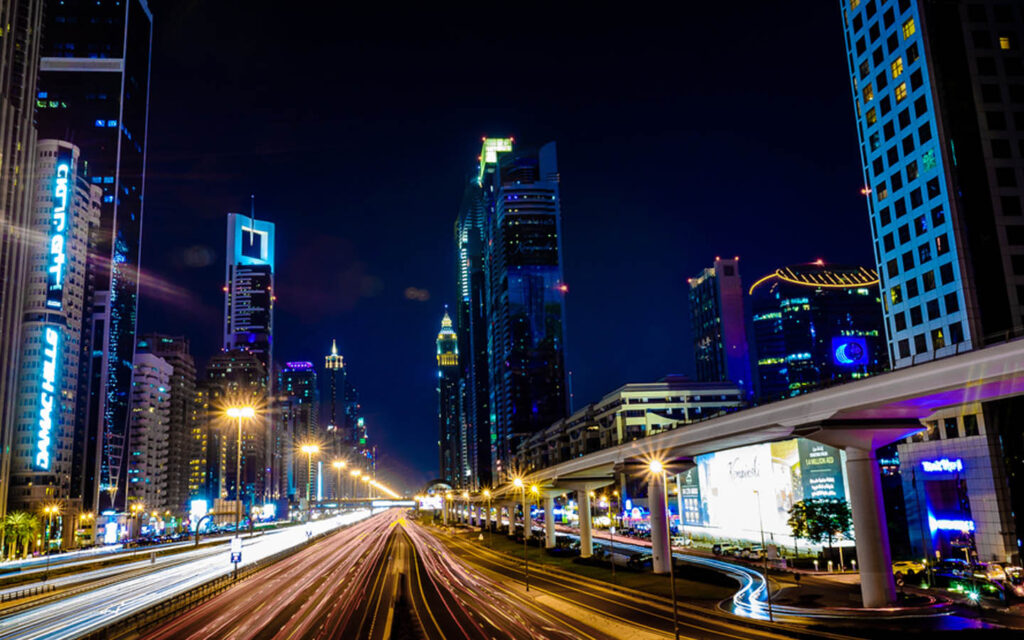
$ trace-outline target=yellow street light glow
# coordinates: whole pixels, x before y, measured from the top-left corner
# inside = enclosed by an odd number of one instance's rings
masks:
[[[468,491],[464,491],[462,494],[463,499],[467,499],[470,497]]]
[[[362,472],[358,469],[354,469],[350,471],[350,476],[357,478],[361,476]]]
[[[345,461],[336,460],[331,464],[337,469],[343,469],[347,466]]]
[[[651,460],[648,465],[649,471],[654,474],[660,474],[664,471],[664,467],[663,463],[658,460]]]
[[[242,406],[240,407],[229,407],[226,411],[228,417],[235,418],[253,418],[255,415],[255,408],[251,406]]]
[[[521,488],[525,485],[524,484],[522,479],[517,477],[513,479],[513,485],[517,488]]]
[[[491,493],[490,490],[486,489],[484,489],[483,492],[483,494],[485,498],[489,498],[491,497]]]
[[[531,485],[530,490],[530,492],[534,494],[538,494],[539,492],[539,488],[535,485]]]
[[[308,444],[306,445],[302,445],[300,449],[301,449],[302,453],[313,454],[317,453],[320,449],[318,445],[312,444]]]

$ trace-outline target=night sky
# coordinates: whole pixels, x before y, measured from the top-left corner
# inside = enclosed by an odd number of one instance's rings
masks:
[[[436,336],[445,304],[455,302],[454,224],[466,176],[474,169],[482,135],[514,136],[519,147],[558,142],[562,192],[564,272],[567,283],[567,368],[572,369],[576,408],[628,382],[654,381],[667,373],[693,373],[685,283],[718,255],[738,255],[747,284],[777,267],[817,259],[874,266],[837,2],[685,4],[686,13],[625,15],[616,10],[575,10],[480,2],[458,13],[434,2],[418,14],[396,5],[376,16],[301,2],[208,3],[149,0],[155,18],[142,267],[144,272],[139,329],[188,335],[200,369],[221,344],[226,212],[247,212],[254,192],[257,216],[277,224],[276,361],[322,360],[335,337],[361,398],[371,438],[380,446],[382,475],[397,487],[415,489],[437,474]],[[487,14],[500,6],[516,15]]]

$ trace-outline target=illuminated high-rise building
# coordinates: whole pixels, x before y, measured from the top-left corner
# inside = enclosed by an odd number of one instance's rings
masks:
[[[140,246],[144,199],[152,27],[152,16],[145,0],[104,1],[67,0],[47,3],[35,114],[40,136],[70,140],[89,162],[89,181],[102,189],[101,219],[88,268],[99,299],[106,302],[93,310],[104,314],[91,323],[98,333],[94,342],[95,350],[108,356],[95,359],[101,369],[90,376],[100,387],[90,390],[89,425],[89,439],[97,438],[101,445],[99,486],[85,487],[87,496],[101,490],[101,507],[124,507],[128,413],[136,336]]]
[[[474,490],[492,485],[492,455],[488,332],[487,259],[488,225],[493,216],[497,165],[500,156],[512,151],[514,140],[510,138],[484,138],[478,166],[468,178],[455,226],[455,237],[458,263],[457,278],[457,302],[455,306],[455,325],[462,352],[460,363],[459,393],[461,430],[465,435],[469,471],[468,486]]]
[[[81,506],[81,493],[73,483],[74,452],[81,405],[87,400],[84,384],[88,377],[88,330],[83,331],[84,316],[89,312],[86,264],[100,216],[101,190],[90,183],[78,148],[64,141],[40,140],[37,146],[33,208],[29,222],[28,267],[33,276],[25,280],[21,356],[14,432],[20,435],[12,441],[9,502],[11,509],[35,510],[39,503],[55,499],[68,503],[67,513]]]
[[[881,280],[884,321],[891,361],[897,369],[1015,338],[1024,333],[1024,157],[1020,136],[1024,129],[1024,55],[1024,6],[1009,0],[839,0],[875,258]],[[1024,398],[952,406],[924,422],[927,430],[898,446],[911,541],[916,553],[947,553],[952,545],[973,549],[982,560],[1020,559],[1024,515],[1024,495],[1019,478],[1024,477]],[[971,536],[953,532],[954,542],[928,525],[936,519],[970,520]],[[926,464],[937,459],[957,460],[964,473],[926,472]],[[937,486],[960,483],[958,500],[932,500]]]
[[[757,280],[751,287],[755,360],[758,401],[769,401],[792,396],[843,381],[857,379],[887,370],[888,363],[882,334],[877,274],[869,268],[826,265],[820,261],[814,263],[784,267]]]
[[[257,356],[268,374],[273,372],[272,344],[273,336],[274,277],[274,224],[239,214],[229,213],[228,218],[227,235],[224,320],[224,350],[236,349],[250,351]]]
[[[338,353],[336,340],[332,340],[331,352],[325,358],[325,369],[330,372],[330,406],[328,420],[326,428],[328,444],[332,449],[332,456],[348,457],[349,452],[346,448],[351,446],[351,434],[345,424],[344,394],[346,385],[344,357]],[[341,375],[341,384],[343,399],[343,421],[339,423],[337,410],[338,390],[337,379],[339,371]]]
[[[147,334],[139,336],[136,353],[151,353],[166,361],[172,368],[169,393],[168,422],[168,444],[166,506],[176,515],[187,513],[189,503],[190,461],[200,453],[194,447],[193,428],[196,385],[196,369],[194,359],[190,352],[188,339],[184,337],[158,334]]]
[[[0,0],[0,70],[0,168],[0,362],[5,363],[0,369],[0,519],[6,515],[12,447],[17,407],[15,398],[18,393],[19,357],[23,347],[21,333],[26,272],[26,254],[29,248],[23,240],[22,231],[29,226],[34,213],[36,149],[36,130],[33,125],[43,9],[43,0]]]
[[[170,441],[171,382],[174,375],[174,367],[162,358],[151,353],[140,352],[135,355],[130,411],[129,460],[128,466],[127,497],[129,504],[141,504],[148,511],[156,510],[162,512],[171,506],[168,502],[168,484]]]
[[[485,144],[480,171],[488,193],[493,193],[493,207],[487,223],[486,290],[489,357],[489,403],[491,415],[492,473],[496,482],[509,474],[509,464],[522,439],[566,416],[567,406],[564,360],[564,298],[568,288],[563,279],[561,252],[561,218],[556,145],[552,141],[535,150],[490,155]],[[493,158],[497,166],[492,173],[487,166]]]
[[[306,496],[307,474],[307,463],[303,456],[295,454],[296,449],[304,443],[315,442],[324,447],[324,436],[319,427],[319,391],[316,372],[312,362],[287,362],[279,374],[278,393],[281,399],[280,406],[282,438],[282,455],[281,467],[287,475],[287,495],[293,499]],[[315,488],[310,495],[316,493]]]
[[[445,312],[436,341],[436,356],[438,368],[439,424],[439,466],[441,479],[456,488],[468,487],[468,461],[466,436],[460,416],[459,353],[457,337],[450,316]]]
[[[752,398],[753,387],[747,342],[743,292],[739,269],[739,258],[727,259],[716,257],[713,266],[705,269],[696,277],[689,279],[689,308],[696,364],[697,380],[704,382],[732,382],[739,386],[748,400]]]

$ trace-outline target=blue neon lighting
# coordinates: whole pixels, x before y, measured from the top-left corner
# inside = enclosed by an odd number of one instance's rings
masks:
[[[842,366],[864,365],[869,363],[869,358],[866,340],[861,337],[845,337],[837,337],[832,339],[832,346],[834,361],[835,364]]]
[[[51,465],[51,433],[53,429],[55,402],[57,396],[56,389],[60,333],[57,328],[50,326],[45,326],[43,337],[44,341],[43,356],[40,373],[41,385],[39,400],[39,415],[35,461],[35,466],[41,470],[49,470]]]
[[[938,519],[929,513],[928,517],[929,529],[933,535],[938,531],[945,531],[972,532],[976,530],[976,525],[974,521],[969,519]]]
[[[937,460],[922,461],[921,465],[924,472],[929,473],[958,473],[964,470],[962,459],[958,458],[951,460],[947,458],[935,459]]]
[[[49,239],[47,277],[47,289],[45,306],[50,309],[61,310],[63,305],[63,289],[66,258],[66,241],[68,186],[70,170],[69,163],[58,160],[56,171],[51,214],[51,234]],[[63,157],[70,153],[62,153]]]

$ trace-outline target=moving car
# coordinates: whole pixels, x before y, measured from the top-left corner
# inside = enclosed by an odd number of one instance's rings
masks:
[[[924,572],[926,569],[925,565],[921,562],[909,560],[895,561],[892,566],[894,576],[907,576]]]

